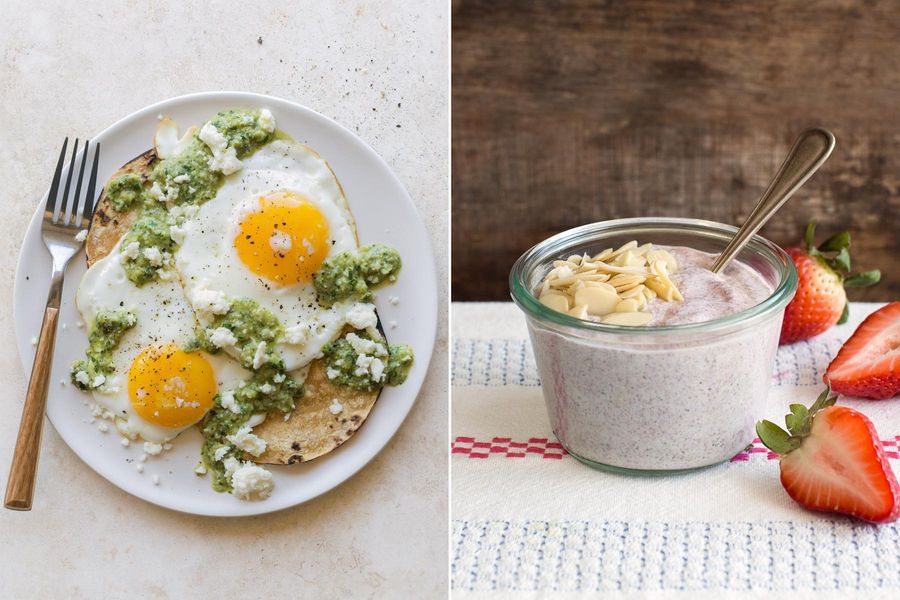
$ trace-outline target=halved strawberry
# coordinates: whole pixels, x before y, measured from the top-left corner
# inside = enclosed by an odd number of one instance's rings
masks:
[[[756,428],[760,440],[770,449],[780,455],[781,482],[788,494],[804,507],[814,510],[841,513],[875,523],[891,522],[900,518],[900,486],[885,456],[875,428],[866,416],[848,407],[834,406],[836,396],[829,397],[830,389],[826,389],[809,409],[800,404],[791,404],[791,413],[785,418],[790,434],[770,421],[760,421]]]
[[[892,397],[900,393],[900,302],[892,302],[867,317],[843,346],[826,371],[823,379],[836,391],[846,395],[880,400]]]
[[[876,270],[850,275],[850,235],[846,232],[836,233],[816,248],[814,244],[815,226],[814,220],[806,228],[803,248],[795,247],[787,248],[786,252],[791,256],[798,273],[798,288],[794,297],[786,307],[781,331],[780,345],[807,339],[824,332],[836,324],[845,322],[849,313],[845,287],[863,287],[879,282],[880,272]]]

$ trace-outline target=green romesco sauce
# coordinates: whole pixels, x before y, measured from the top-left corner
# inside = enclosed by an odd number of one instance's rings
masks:
[[[369,332],[357,331],[348,334],[326,345],[323,349],[328,379],[334,383],[364,391],[373,391],[387,385],[397,386],[403,383],[406,379],[413,362],[413,351],[408,345],[392,345],[387,347],[384,339],[380,337],[373,337]]]
[[[178,154],[161,160],[156,164],[150,176],[151,188],[144,191],[139,177],[129,174],[111,181],[107,187],[107,194],[116,210],[127,210],[141,201],[142,210],[123,242],[123,248],[136,241],[141,249],[156,247],[162,252],[173,253],[176,245],[170,236],[167,220],[167,207],[186,205],[200,205],[214,198],[224,181],[224,175],[210,168],[212,153],[207,145],[195,135]],[[259,111],[227,110],[217,114],[210,121],[226,138],[239,157],[246,156],[273,139],[273,133],[260,124]],[[125,258],[123,263],[128,279],[138,285],[157,279],[159,267],[138,252],[136,256]]]
[[[196,332],[196,344],[204,350],[214,354],[220,350],[209,339],[209,331],[222,327],[230,330],[237,340],[236,346],[239,350],[241,365],[248,369],[252,369],[260,344],[265,343],[265,363],[281,368],[283,362],[280,355],[275,349],[275,344],[283,332],[283,327],[275,315],[258,304],[255,300],[244,298],[232,301],[229,311],[223,315],[216,316],[209,328],[198,328]]]
[[[157,184],[168,200],[174,204],[201,204],[213,198],[224,180],[222,174],[210,169],[209,164],[212,154],[207,145],[195,136],[187,147],[178,154],[160,161],[155,167],[151,176],[152,181]]]
[[[125,212],[129,210],[137,203],[143,200],[143,185],[140,177],[133,173],[128,173],[120,176],[110,181],[106,188],[106,197],[115,209],[120,212]]]
[[[156,248],[162,253],[172,253],[176,245],[170,236],[169,225],[166,220],[167,212],[160,203],[147,204],[142,210],[129,231],[122,239],[121,245],[123,249],[134,243],[138,244],[139,249],[134,257],[126,256],[123,265],[127,278],[138,286],[142,285],[157,278],[160,264],[156,264],[144,255],[143,250],[147,248]]]
[[[373,244],[361,247],[356,254],[349,251],[342,252],[326,259],[313,278],[319,302],[326,306],[354,297],[366,301],[371,299],[370,289],[387,282],[395,282],[402,265],[399,254],[396,250],[383,244]]]
[[[241,451],[228,441],[227,437],[234,434],[254,415],[278,411],[285,414],[293,410],[296,400],[303,395],[303,386],[277,367],[266,365],[257,370],[249,380],[232,392],[225,392],[232,395],[238,412],[234,412],[231,408],[222,404],[222,394],[217,396],[214,405],[201,422],[201,429],[204,439],[201,451],[202,461],[212,473],[212,486],[217,491],[226,492],[231,490],[231,484],[223,462],[229,457],[240,459]],[[221,448],[225,448],[225,452],[216,461],[216,453]]]
[[[107,376],[113,373],[112,351],[117,347],[125,333],[135,325],[137,320],[134,314],[125,310],[110,310],[99,312],[91,325],[89,335],[89,343],[86,353],[86,359],[75,361],[71,369],[71,378],[73,383],[82,390],[88,390],[94,388],[93,382],[98,375]]]
[[[210,122],[227,140],[230,147],[234,148],[238,158],[242,158],[273,139],[275,131],[266,129],[260,122],[260,111],[226,110],[218,113]]]

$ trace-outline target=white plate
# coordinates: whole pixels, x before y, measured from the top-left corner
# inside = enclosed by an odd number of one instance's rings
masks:
[[[366,422],[348,442],[328,455],[307,463],[272,468],[277,485],[270,499],[246,502],[211,490],[209,476],[200,478],[192,473],[199,456],[201,435],[193,428],[175,439],[173,449],[147,461],[142,475],[134,468],[142,451],[140,442],[124,448],[114,427],[102,434],[91,422],[85,395],[68,382],[71,362],[82,357],[87,343],[86,331],[75,326],[81,320],[72,300],[86,267],[84,255],[80,253],[69,264],[62,303],[47,409],[49,420],[73,451],[98,473],[123,490],[157,505],[189,513],[219,516],[236,516],[266,513],[299,504],[334,488],[358,471],[380,451],[395,434],[414,403],[426,373],[435,340],[438,307],[436,274],[428,234],[406,190],[380,157],[353,133],[318,113],[282,99],[249,93],[217,92],[186,95],[150,106],[122,119],[91,139],[102,144],[98,185],[102,185],[117,168],[151,147],[159,113],[173,118],[183,129],[192,124],[200,124],[222,109],[267,107],[274,113],[278,127],[318,151],[329,162],[342,185],[358,225],[361,243],[383,242],[398,248],[404,263],[398,282],[376,293],[376,306],[383,323],[397,321],[396,329],[385,328],[389,341],[408,343],[414,348],[415,362],[407,381],[402,386],[385,388]],[[36,211],[25,237],[16,272],[14,309],[17,341],[25,372],[30,373],[35,349],[30,340],[38,333],[48,287],[51,262],[40,236],[40,211]],[[401,298],[396,306],[387,300],[391,295]],[[43,470],[38,477],[53,477],[57,474]],[[152,475],[159,474],[160,485],[153,485]]]

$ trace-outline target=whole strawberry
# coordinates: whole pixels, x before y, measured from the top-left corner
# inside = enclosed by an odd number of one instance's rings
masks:
[[[845,322],[848,315],[848,306],[845,288],[870,286],[880,281],[880,272],[876,270],[850,275],[850,236],[848,232],[841,232],[829,238],[818,247],[814,246],[815,220],[807,226],[804,237],[804,248],[794,247],[785,249],[795,264],[799,277],[797,293],[786,308],[781,333],[780,344],[786,344],[807,339],[824,332],[836,324]]]
[[[837,396],[829,397],[830,389],[826,389],[811,407],[807,408],[801,404],[790,404],[791,413],[785,416],[788,432],[769,421],[760,421],[755,428],[764,445],[779,455],[781,483],[791,498],[810,510],[841,513],[875,523],[891,522],[900,518],[900,486],[885,455],[874,426],[866,416],[848,407],[834,405]]]

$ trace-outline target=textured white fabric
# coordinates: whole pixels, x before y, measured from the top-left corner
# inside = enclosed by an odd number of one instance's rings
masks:
[[[858,589],[871,598],[889,590],[900,591],[900,527],[896,524],[874,526],[802,509],[788,498],[778,480],[778,464],[760,444],[731,462],[687,475],[660,477],[619,476],[590,469],[565,454],[550,430],[523,316],[511,303],[456,304],[452,308],[452,516],[451,581],[454,597],[542,597],[564,592],[574,597],[629,596],[652,592],[655,597],[695,597],[706,591],[722,598],[735,594],[792,591],[796,596],[846,597]],[[854,303],[850,321],[813,340],[780,348],[765,416],[781,424],[789,402],[809,403],[824,389],[821,378],[827,364],[860,321],[881,304]],[[900,398],[881,402],[840,399],[872,418],[894,470],[900,470]]]

